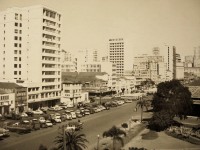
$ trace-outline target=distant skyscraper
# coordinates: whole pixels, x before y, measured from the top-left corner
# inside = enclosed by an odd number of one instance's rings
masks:
[[[192,55],[188,56],[185,56],[185,67],[193,67],[194,65],[194,56]]]
[[[165,47],[164,52],[164,60],[167,64],[167,70],[169,77],[170,78],[175,79],[176,77],[176,47],[174,46],[170,46],[166,45],[167,49]]]
[[[195,47],[194,50],[194,67],[200,67],[200,45],[199,47]]]
[[[160,48],[158,47],[154,47],[153,50],[153,55],[157,56],[160,55]]]
[[[124,43],[124,39],[122,38],[119,38],[115,39],[109,39],[109,61],[115,64],[116,64],[116,75],[119,76],[123,76],[124,74],[124,45],[125,47]]]

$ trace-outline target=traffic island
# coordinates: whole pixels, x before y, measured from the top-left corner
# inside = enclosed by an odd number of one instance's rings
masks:
[[[125,133],[126,131],[126,136],[122,136],[123,140],[124,145],[125,145],[129,142],[142,131],[146,128],[146,123],[142,123],[134,122],[136,123],[132,122],[134,123],[128,124],[130,125],[129,129],[124,129]],[[113,141],[112,138],[108,137],[107,138],[103,138],[99,139],[99,140],[98,144],[91,150],[112,150],[113,145]],[[122,142],[117,141],[116,140],[115,145],[116,150],[122,150],[120,149],[124,146],[120,143]],[[123,129],[121,126],[120,129]]]

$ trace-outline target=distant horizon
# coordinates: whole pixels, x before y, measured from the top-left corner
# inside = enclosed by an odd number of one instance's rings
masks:
[[[111,38],[123,38],[126,46],[125,63],[125,69],[131,69],[134,57],[141,54],[151,54],[153,47],[160,47],[161,52],[165,44],[176,47],[177,53],[181,55],[181,58],[194,53],[194,47],[200,46],[200,0],[147,0],[109,0],[105,1],[97,0],[56,0],[12,0],[0,0],[0,11],[3,11],[11,7],[25,7],[35,5],[42,5],[54,9],[62,14],[62,49],[71,52],[76,52],[79,50],[98,50],[100,54],[105,54],[108,50],[108,40]]]

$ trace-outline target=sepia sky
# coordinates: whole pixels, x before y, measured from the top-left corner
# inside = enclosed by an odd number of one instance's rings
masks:
[[[133,58],[135,55],[146,53],[151,55],[152,48],[156,46],[160,47],[162,52],[164,44],[173,45],[177,47],[177,53],[179,53],[183,56],[193,54],[193,48],[196,46],[200,46],[200,0],[0,0],[0,11],[4,10],[9,7],[22,7],[31,5],[42,4],[51,8],[54,8],[62,13],[63,19],[62,23],[63,27],[62,37],[63,43],[63,49],[73,52],[86,49],[91,50],[99,50],[102,54],[106,54],[108,46],[108,38],[124,38],[127,46],[126,49],[126,63],[127,69],[132,66]]]

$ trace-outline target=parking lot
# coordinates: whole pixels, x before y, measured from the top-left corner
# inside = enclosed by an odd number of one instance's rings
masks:
[[[127,103],[131,103],[133,101],[127,100],[123,100],[119,99],[117,100],[113,99],[108,101],[104,100],[102,100],[102,105],[101,105],[97,103],[88,103],[84,104],[82,103],[78,103],[76,107],[67,107],[67,105],[63,103],[50,108],[44,107],[34,111],[31,111],[25,112],[19,115],[15,119],[11,118],[6,118],[2,119],[0,123],[1,129],[5,129],[3,134],[2,132],[2,134],[1,139],[8,138],[10,134],[11,137],[13,135],[8,133],[12,132],[19,134],[29,133],[33,131],[42,129],[43,128],[47,128],[55,126],[60,123],[63,122],[78,122],[82,117],[96,113],[97,113],[111,109],[113,108],[111,107],[117,107],[127,102]]]

